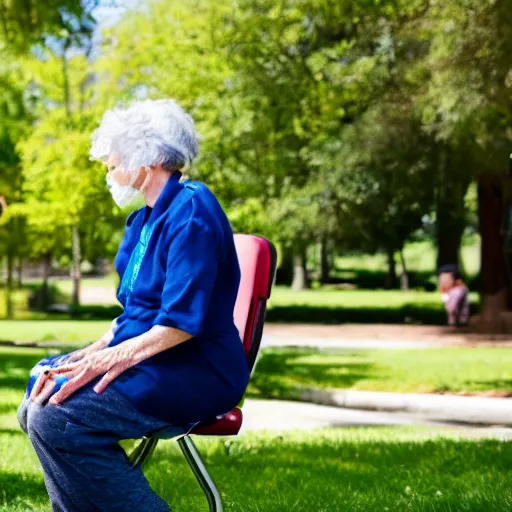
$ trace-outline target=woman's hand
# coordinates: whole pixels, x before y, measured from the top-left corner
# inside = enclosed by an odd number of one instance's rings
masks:
[[[52,392],[55,386],[55,378],[64,377],[68,379],[57,393],[50,399],[50,403],[54,405],[61,403],[79,389],[97,377],[103,375],[102,379],[95,385],[94,389],[97,393],[101,393],[109,383],[131,366],[135,365],[138,361],[120,345],[115,347],[102,349],[86,355],[81,359],[75,362],[66,363],[58,367],[53,368],[42,374],[34,386],[30,398],[38,403],[44,402]]]
[[[63,360],[61,364],[66,364],[79,361],[85,357],[85,356],[97,351],[101,350],[109,345],[112,340],[114,336],[114,330],[116,326],[116,318],[112,322],[112,327],[97,341],[81,349],[76,350],[68,354],[68,356]]]
[[[53,405],[61,403],[76,391],[98,376],[103,375],[102,379],[94,386],[94,390],[99,394],[116,378],[127,369],[156,354],[169,349],[190,339],[192,335],[184,331],[167,326],[155,325],[145,333],[125,341],[113,347],[108,347],[86,355],[78,361],[64,364],[50,369],[41,374],[34,386],[30,398],[41,404],[51,393],[55,385],[54,379],[65,376],[68,380],[56,394],[49,401]]]
[[[67,364],[79,361],[88,355],[98,351],[106,347],[110,342],[103,338],[96,342],[81,349],[78,349],[74,351],[69,353],[65,359],[60,364]]]

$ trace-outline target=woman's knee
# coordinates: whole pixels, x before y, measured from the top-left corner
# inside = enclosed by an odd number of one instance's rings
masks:
[[[27,435],[28,431],[28,427],[27,423],[28,415],[28,409],[30,404],[30,400],[25,396],[24,396],[23,400],[17,410],[17,418],[21,428]]]
[[[31,440],[36,438],[43,441],[53,447],[66,447],[66,425],[67,423],[65,415],[59,406],[48,404],[43,406],[33,403],[30,406],[30,412],[27,416],[27,431]]]

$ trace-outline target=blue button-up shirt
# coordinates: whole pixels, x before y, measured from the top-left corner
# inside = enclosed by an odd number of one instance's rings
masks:
[[[188,181],[179,183],[179,174],[173,174],[164,187],[153,208],[147,206],[131,213],[127,219],[124,236],[115,260],[115,266],[121,278],[117,296],[125,310],[118,319],[110,347],[148,331],[154,324],[172,327],[191,333],[193,338],[177,346],[160,353],[127,370],[111,383],[121,393],[140,411],[175,424],[183,424],[209,419],[232,409],[241,398],[247,385],[249,374],[245,356],[239,334],[233,320],[233,312],[240,280],[240,272],[232,231],[227,218],[215,197],[203,183]]]

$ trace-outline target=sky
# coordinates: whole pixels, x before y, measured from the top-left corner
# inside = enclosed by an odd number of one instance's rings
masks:
[[[124,13],[132,9],[143,6],[145,4],[145,0],[101,0],[99,7],[95,9],[92,13],[97,22],[97,24],[92,41],[92,50],[89,59],[94,60],[98,55],[102,38],[101,33],[102,29],[111,27],[118,23]],[[107,6],[115,1],[116,7]]]
[[[97,21],[100,28],[107,27],[114,25],[119,21],[124,12],[144,4],[144,0],[115,0],[117,7],[109,7],[102,5],[110,2],[100,2],[100,6],[94,10],[93,14]]]

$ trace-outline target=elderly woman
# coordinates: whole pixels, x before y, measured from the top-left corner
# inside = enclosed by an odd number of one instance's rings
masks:
[[[249,371],[233,315],[240,277],[232,230],[219,202],[203,183],[180,180],[181,171],[189,165],[199,150],[193,120],[172,100],[144,100],[125,109],[117,108],[106,112],[93,137],[91,157],[108,163],[107,182],[115,202],[122,207],[141,193],[147,205],[128,215],[124,235],[114,264],[121,280],[116,295],[125,309],[104,336],[90,346],[63,356],[43,360],[33,369],[25,397],[17,412],[22,429],[28,434],[43,467],[45,482],[53,510],[69,512],[116,511],[170,511],[169,507],[150,487],[141,470],[132,468],[125,453],[118,443],[122,439],[142,437],[162,428],[173,426],[188,428],[196,423],[230,411],[241,399],[248,382]]]

